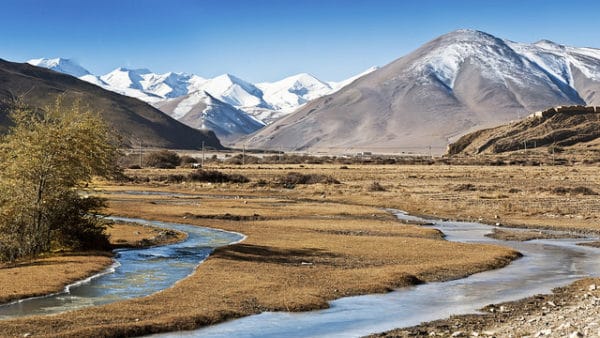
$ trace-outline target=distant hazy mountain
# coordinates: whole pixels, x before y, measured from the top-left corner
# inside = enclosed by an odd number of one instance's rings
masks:
[[[214,130],[218,136],[230,141],[236,137],[250,133],[292,112],[310,100],[332,93],[371,70],[340,82],[324,82],[308,74],[298,74],[273,83],[262,83],[255,85],[229,74],[224,74],[211,79],[207,79],[191,74],[170,72],[162,74],[154,73],[147,69],[130,69],[121,67],[101,76],[93,75],[72,61],[64,59],[37,59],[28,61],[32,64],[69,74],[106,89],[147,102],[159,108],[168,114],[195,128],[207,127]],[[193,102],[197,102],[198,107],[189,106]],[[176,113],[175,109],[180,112],[185,110],[186,114]]]
[[[264,126],[263,122],[258,121],[247,114],[243,111],[232,106],[213,97],[205,91],[201,90],[187,95],[157,103],[156,107],[169,114],[174,118],[192,127],[199,129],[209,129],[215,132],[220,139],[225,141],[232,140],[242,135],[246,135],[256,131]]]
[[[546,41],[530,44],[516,43],[474,30],[458,30],[434,39],[411,53],[354,81],[336,92],[310,102],[290,115],[267,126],[242,142],[250,147],[259,148],[332,151],[341,152],[359,149],[390,152],[424,150],[432,146],[435,152],[442,153],[450,141],[471,130],[500,124],[551,106],[581,104],[599,105],[600,98],[600,53],[598,49],[569,47]]]
[[[125,145],[137,145],[141,141],[145,147],[154,147],[188,149],[199,149],[204,141],[205,146],[219,149],[223,148],[220,142],[213,132],[197,130],[173,119],[157,109],[142,101],[112,92],[69,75],[28,64],[8,62],[0,59],[0,101],[9,100],[15,96],[22,96],[26,104],[36,107],[43,108],[53,103],[58,95],[63,95],[66,103],[76,100],[96,111],[122,136]],[[9,123],[5,104],[0,104],[0,130],[5,131]],[[77,67],[67,68],[64,62],[56,62],[63,71],[67,69],[76,71]]]

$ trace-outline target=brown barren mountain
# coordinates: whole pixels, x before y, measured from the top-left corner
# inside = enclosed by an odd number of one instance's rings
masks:
[[[26,104],[38,108],[43,108],[54,102],[59,95],[63,95],[63,100],[67,103],[79,100],[82,105],[98,112],[114,129],[123,139],[124,146],[138,145],[140,141],[147,147],[190,149],[199,149],[204,141],[206,147],[218,149],[223,148],[219,140],[212,131],[201,131],[187,126],[175,120],[153,107],[139,100],[109,91],[71,76],[46,69],[25,64],[9,62],[0,59],[0,101],[7,102],[18,96],[22,97]],[[5,132],[10,122],[7,116],[6,103],[0,107],[0,131]]]
[[[514,42],[482,32],[470,30],[458,30],[436,38],[409,54],[355,81],[333,94],[311,101],[290,115],[269,125],[237,143],[252,148],[313,151],[340,153],[364,150],[386,153],[395,153],[413,151],[424,152],[432,147],[433,152],[442,154],[447,145],[466,133],[495,126],[517,120],[534,112],[558,105],[597,105],[600,86],[600,49],[568,47],[547,41],[541,41],[531,44]]]
[[[468,155],[477,154],[494,154],[543,147],[549,147],[550,151],[566,147],[574,146],[595,147],[600,149],[598,142],[600,138],[600,107],[570,106],[562,106],[535,113],[520,121],[493,128],[480,130],[466,135],[448,146],[448,155],[464,154]]]

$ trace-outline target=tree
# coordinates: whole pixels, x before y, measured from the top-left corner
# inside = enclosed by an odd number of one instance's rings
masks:
[[[115,136],[103,120],[97,115],[75,103],[70,107],[65,107],[60,96],[55,104],[43,110],[37,110],[27,107],[19,99],[12,105],[10,117],[14,124],[0,142],[0,214],[0,259],[9,261],[22,257],[31,257],[50,250],[52,244],[82,249],[94,243],[102,245],[107,243],[102,221],[95,214],[104,205],[100,199],[80,197],[78,189],[88,185],[94,175],[109,177],[118,173],[117,163],[118,153]]]

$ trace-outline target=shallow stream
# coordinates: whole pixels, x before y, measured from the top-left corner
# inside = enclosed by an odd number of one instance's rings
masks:
[[[159,337],[356,337],[402,327],[412,326],[422,322],[445,318],[456,314],[475,313],[485,305],[515,300],[540,293],[549,293],[553,288],[566,285],[578,279],[589,276],[600,276],[600,250],[575,244],[591,240],[572,239],[535,240],[524,242],[502,241],[484,236],[492,231],[494,227],[477,223],[442,221],[424,219],[395,211],[398,219],[431,223],[433,228],[443,231],[448,241],[498,244],[514,248],[525,255],[504,268],[475,274],[466,278],[443,282],[430,283],[400,289],[391,293],[350,297],[332,301],[328,309],[301,313],[267,312],[192,331],[155,335]]]
[[[117,217],[111,217],[112,220],[145,224],[184,232],[189,235],[184,241],[173,244],[142,249],[122,249],[116,250],[115,264],[108,270],[89,279],[68,286],[65,291],[50,296],[31,298],[11,303],[0,307],[0,320],[19,316],[52,314],[97,305],[105,304],[126,299],[146,296],[170,287],[180,280],[191,274],[199,263],[206,259],[214,248],[237,242],[244,238],[241,234],[182,224]]]
[[[600,250],[575,244],[596,239],[560,239],[519,242],[495,240],[484,235],[493,231],[494,227],[477,223],[442,221],[419,218],[396,211],[397,217],[402,220],[424,222],[443,232],[449,241],[499,244],[513,248],[525,255],[504,268],[475,274],[466,278],[443,282],[430,283],[400,289],[391,293],[350,297],[332,301],[328,309],[301,313],[267,312],[192,331],[163,334],[158,337],[324,337],[346,337],[361,336],[447,317],[456,314],[473,313],[487,304],[514,300],[540,293],[550,292],[552,288],[565,285],[579,278],[590,276],[600,276]],[[116,221],[136,222],[186,232],[189,238],[180,243],[143,249],[124,249],[117,252],[116,264],[108,271],[91,279],[69,286],[65,292],[45,297],[34,298],[0,306],[0,319],[27,315],[55,313],[132,298],[145,296],[170,287],[193,272],[194,268],[217,247],[241,241],[244,237],[240,234],[181,224],[114,217]]]

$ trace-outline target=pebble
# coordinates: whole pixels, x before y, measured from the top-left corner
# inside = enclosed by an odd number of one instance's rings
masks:
[[[577,331],[572,332],[569,336],[569,338],[576,338],[585,336],[581,333],[582,332]]]
[[[592,284],[588,287],[588,291],[593,291],[597,289],[597,286],[595,284]]]
[[[558,330],[561,330],[566,329],[571,327],[571,324],[568,322],[561,324],[558,328]]]
[[[451,337],[458,337],[463,336],[463,332],[461,331],[457,331],[453,333],[452,333]]]
[[[542,330],[537,333],[536,333],[535,337],[546,336],[550,335],[551,333],[552,335],[552,330],[550,329],[544,329],[546,330]]]

